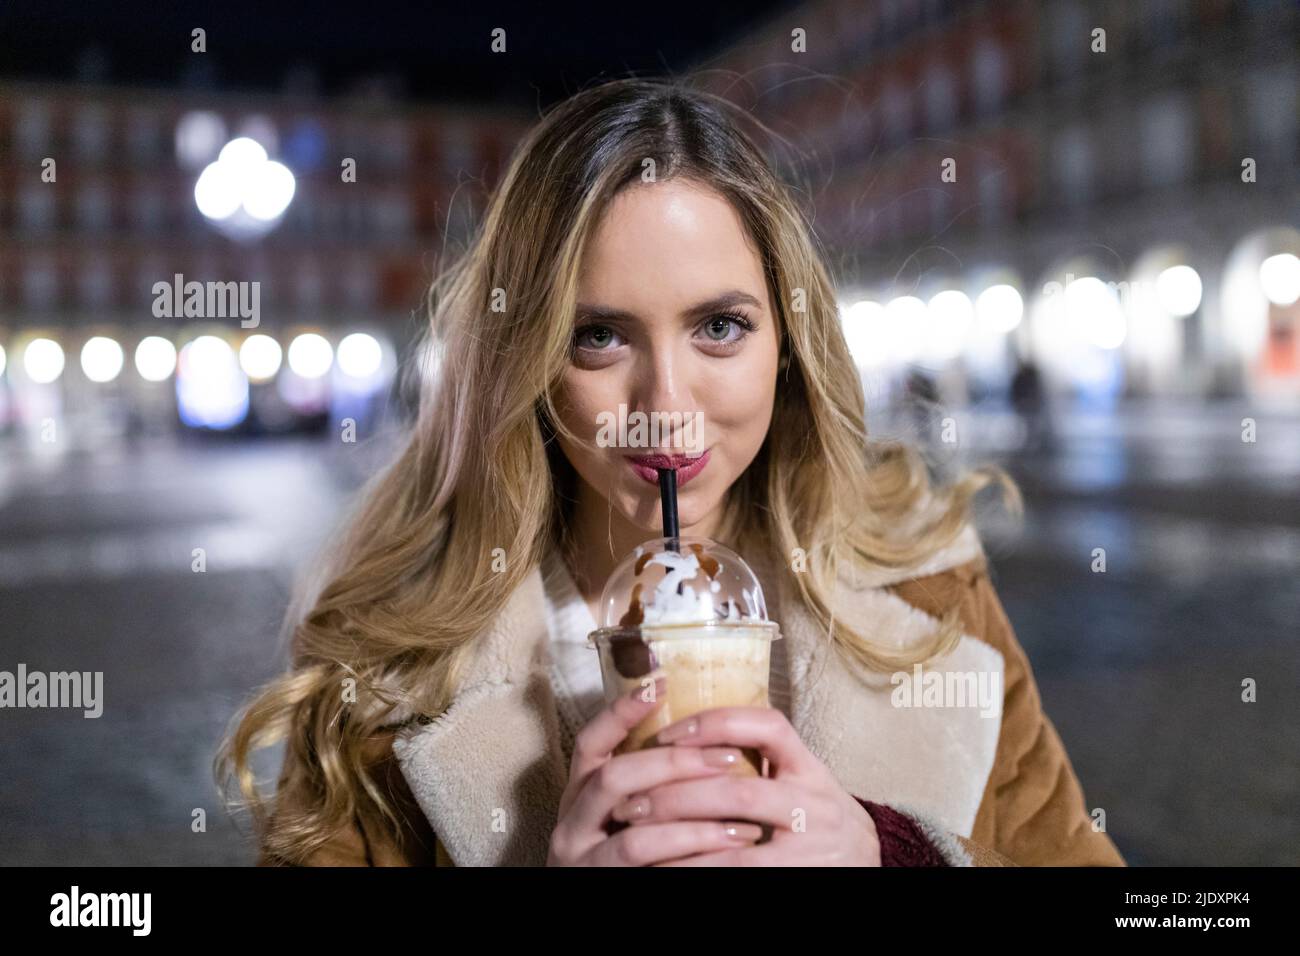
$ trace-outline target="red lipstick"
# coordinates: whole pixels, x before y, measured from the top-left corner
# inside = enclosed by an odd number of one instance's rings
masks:
[[[658,468],[671,468],[675,470],[678,488],[684,485],[701,472],[707,464],[710,456],[710,450],[706,449],[703,453],[695,457],[678,454],[655,454],[626,456],[627,463],[637,475],[650,484],[658,486]]]

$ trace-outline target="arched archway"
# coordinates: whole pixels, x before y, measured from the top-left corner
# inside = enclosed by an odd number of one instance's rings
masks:
[[[1290,227],[1278,227],[1252,232],[1237,243],[1225,264],[1219,337],[1223,346],[1225,364],[1236,378],[1241,390],[1254,397],[1277,397],[1290,400],[1300,397],[1300,231]]]

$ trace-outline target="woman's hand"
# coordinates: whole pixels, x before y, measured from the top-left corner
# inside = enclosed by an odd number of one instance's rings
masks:
[[[663,698],[664,684],[660,678],[651,694],[649,684],[619,699],[596,715],[577,735],[568,784],[561,799],[557,824],[551,836],[547,865],[644,865],[751,844],[761,837],[761,828],[749,823],[728,823],[724,813],[711,820],[671,820],[667,818],[633,827],[625,825],[610,836],[611,809],[633,794],[681,781],[704,781],[727,774],[744,757],[736,747],[654,747],[616,756],[611,753],[637,724],[656,709]]]
[[[633,829],[658,827],[666,820],[745,819],[773,827],[772,840],[756,846],[713,849],[656,865],[719,866],[821,865],[880,866],[880,844],[872,817],[854,797],[843,790],[828,769],[808,751],[783,713],[775,708],[731,707],[711,709],[674,723],[657,734],[659,742],[671,745],[661,749],[691,751],[723,743],[756,748],[768,758],[772,775],[767,778],[721,776],[670,782],[640,791],[614,809],[614,818],[634,823]]]

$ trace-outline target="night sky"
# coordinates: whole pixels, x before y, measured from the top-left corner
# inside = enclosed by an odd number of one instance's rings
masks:
[[[517,3],[399,4],[352,3],[335,0],[309,4],[254,3],[247,0],[89,3],[54,0],[0,0],[0,77],[31,80],[54,79],[241,90],[310,89],[331,97],[378,84],[400,97],[429,101],[449,100],[518,105],[556,100],[599,77],[684,70],[772,15],[793,7],[787,0],[727,0],[703,4],[689,0],[658,0],[651,4],[609,2],[556,5],[529,0]],[[495,26],[507,30],[507,53],[493,55],[488,46]],[[207,53],[190,52],[190,31],[197,26],[207,30]]]

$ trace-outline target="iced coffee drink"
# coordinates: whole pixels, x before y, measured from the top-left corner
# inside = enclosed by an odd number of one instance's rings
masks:
[[[761,588],[751,569],[734,552],[706,539],[659,539],[638,547],[611,575],[602,599],[604,626],[591,634],[591,642],[599,651],[605,698],[610,702],[640,686],[649,695],[658,676],[667,679],[663,703],[629,734],[616,753],[657,745],[656,734],[665,727],[695,713],[715,707],[768,705],[771,642],[780,638],[778,625],[768,620]],[[761,755],[749,748],[741,748],[747,758],[733,772],[751,775],[761,775]]]

